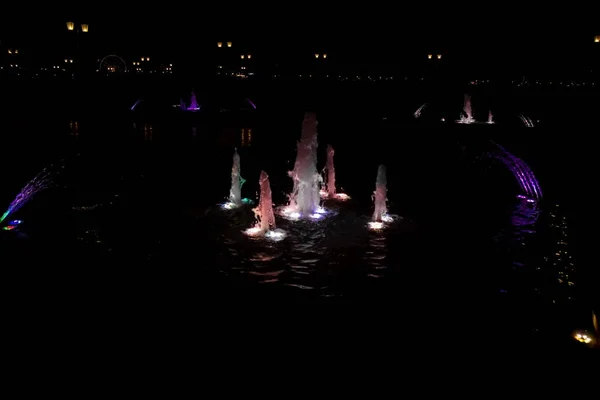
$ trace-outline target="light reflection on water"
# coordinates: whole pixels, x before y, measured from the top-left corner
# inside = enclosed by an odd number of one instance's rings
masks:
[[[233,212],[226,210],[213,211],[222,214],[222,238],[223,254],[227,254],[227,262],[216,262],[221,268],[221,272],[227,275],[234,273],[246,275],[249,280],[255,283],[279,285],[313,293],[323,297],[335,297],[343,295],[343,286],[338,283],[345,280],[348,275],[355,279],[359,275],[372,278],[382,278],[387,267],[387,252],[385,232],[370,233],[366,226],[368,216],[358,216],[336,205],[332,205],[327,216],[320,220],[305,220],[293,221],[280,217],[276,225],[287,233],[286,239],[279,241],[274,241],[261,237],[250,237],[236,234],[249,222],[250,209]]]

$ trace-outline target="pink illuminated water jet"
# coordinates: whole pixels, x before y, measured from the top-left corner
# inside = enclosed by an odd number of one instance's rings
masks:
[[[258,206],[253,209],[258,223],[252,228],[249,229],[245,232],[250,235],[265,235],[270,231],[276,229],[276,224],[273,210],[272,193],[270,186],[269,177],[265,171],[261,171],[259,182],[260,186],[260,198]]]
[[[315,215],[320,207],[320,185],[322,182],[322,178],[317,169],[317,150],[318,146],[317,133],[317,123],[316,114],[308,112],[304,116],[301,139],[297,144],[297,154],[294,169],[288,173],[293,180],[293,190],[290,196],[289,206],[285,208],[285,213],[299,217]]]
[[[459,123],[468,124],[475,122],[473,111],[472,112],[471,98],[468,94],[464,94],[464,101],[463,112],[459,121],[458,120]]]
[[[327,173],[327,187],[326,185],[328,195],[331,197],[335,196],[336,192],[336,188],[334,158],[335,151],[331,145],[328,145],[327,150],[327,161],[325,169]]]
[[[334,156],[335,152],[332,146],[328,144],[327,151],[327,161],[324,171],[326,186],[320,190],[320,196],[324,198],[340,200],[344,201],[350,198],[347,194],[343,193],[336,193],[336,176],[335,171]]]

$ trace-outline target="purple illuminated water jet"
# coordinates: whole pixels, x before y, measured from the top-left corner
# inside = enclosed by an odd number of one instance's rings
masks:
[[[182,110],[187,111],[199,111],[201,108],[197,101],[195,93],[192,90],[191,94],[189,107],[188,105],[187,107],[183,100],[180,101],[180,106]]]
[[[24,205],[31,200],[33,196],[41,191],[50,187],[53,185],[55,176],[55,171],[52,171],[45,167],[41,172],[32,179],[19,193],[9,206],[7,210],[0,218],[0,224],[9,216],[19,210]]]
[[[290,196],[289,204],[285,213],[297,215],[298,213],[300,217],[315,215],[320,207],[320,185],[323,179],[317,170],[317,149],[318,145],[317,136],[317,124],[316,113],[305,113],[303,123],[301,139],[297,144],[297,154],[294,169],[288,173],[293,180],[293,190]]]
[[[516,178],[521,190],[528,199],[541,199],[543,195],[539,183],[530,167],[522,160],[507,151],[502,146],[492,141],[490,142],[496,146],[497,150],[493,155],[496,159],[500,160],[511,172]]]

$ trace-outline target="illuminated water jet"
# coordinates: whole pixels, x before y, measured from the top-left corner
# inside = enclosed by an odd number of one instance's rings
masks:
[[[371,222],[369,224],[369,228],[373,230],[379,230],[384,228],[384,223],[393,222],[393,217],[387,214],[387,184],[386,167],[381,164],[378,168],[376,183],[376,188],[373,194],[374,206],[374,211]]]
[[[320,190],[320,196],[323,198],[334,199],[344,201],[350,199],[350,196],[344,193],[336,193],[336,176],[335,171],[334,156],[335,152],[332,146],[328,144],[327,151],[327,160],[326,165],[324,169],[325,183],[325,187]]]
[[[45,168],[37,175],[24,187],[10,204],[8,208],[0,218],[0,224],[9,216],[19,210],[24,205],[31,200],[33,196],[41,191],[50,187],[54,184],[55,172],[48,169],[50,168]]]
[[[272,192],[270,186],[269,177],[265,171],[261,171],[259,182],[260,186],[260,197],[258,206],[253,209],[257,220],[257,222],[255,226],[246,230],[245,233],[250,236],[263,236],[277,241],[283,239],[285,236],[285,232],[280,229],[276,229],[276,223],[273,209],[272,196]]]
[[[199,111],[201,108],[197,101],[195,93],[192,90],[190,97],[190,103],[188,107],[182,99],[180,102],[180,108],[185,111]]]
[[[490,110],[488,114],[488,119],[487,123],[489,124],[493,124],[495,123],[493,117],[492,111]]]
[[[301,139],[297,144],[297,154],[294,169],[288,173],[293,180],[293,190],[289,198],[289,204],[284,210],[284,215],[288,216],[294,219],[300,218],[304,216],[311,216],[319,213],[316,212],[320,204],[320,185],[323,179],[317,170],[317,150],[318,146],[317,135],[317,121],[315,113],[306,113],[303,122]]]
[[[427,103],[425,103],[417,109],[414,114],[414,117],[418,119],[421,116],[422,112],[427,105]]]
[[[234,150],[231,179],[231,185],[229,199],[230,203],[232,203],[237,206],[242,204],[241,192],[241,188],[245,180],[241,176],[241,170],[240,157],[236,148]]]
[[[464,102],[463,111],[461,114],[460,120],[456,122],[466,124],[470,124],[474,122],[475,122],[473,111],[472,112],[471,98],[468,94],[464,94]]]

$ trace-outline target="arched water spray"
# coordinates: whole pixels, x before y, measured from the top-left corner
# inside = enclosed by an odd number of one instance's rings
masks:
[[[492,141],[490,142],[496,147],[497,151],[492,154],[493,157],[501,161],[511,172],[515,177],[521,189],[523,196],[533,201],[542,199],[543,195],[541,188],[538,181],[530,167],[521,159],[508,152],[502,146]]]

